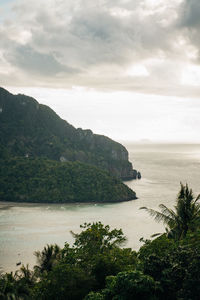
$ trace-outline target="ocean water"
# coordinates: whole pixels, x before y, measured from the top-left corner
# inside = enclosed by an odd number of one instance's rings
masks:
[[[185,183],[187,182],[193,190],[196,196],[200,191],[200,145],[148,144],[127,144],[126,146],[129,152],[129,157],[135,168],[141,171],[142,179],[135,181],[136,180],[126,182],[126,184],[136,191],[138,198],[137,200],[113,204],[45,204],[26,204],[6,203],[0,202],[0,268],[5,271],[11,271],[16,270],[16,263],[21,262],[26,265],[28,262],[31,267],[35,264],[35,258],[33,252],[37,250],[41,250],[47,243],[56,243],[63,247],[65,242],[73,243],[73,239],[70,231],[80,232],[80,224],[87,222],[93,222],[100,221],[105,224],[109,224],[113,228],[121,228],[128,239],[125,246],[138,250],[141,245],[140,237],[149,238],[153,233],[164,232],[164,226],[155,222],[145,211],[139,209],[142,205],[156,209],[160,203],[173,207],[180,187],[180,182]]]

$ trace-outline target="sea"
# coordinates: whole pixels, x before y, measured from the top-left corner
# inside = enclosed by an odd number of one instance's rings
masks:
[[[142,175],[141,180],[132,180],[125,183],[136,192],[138,199],[121,203],[107,204],[34,204],[10,203],[0,202],[0,271],[5,272],[14,271],[18,268],[17,263],[28,264],[32,268],[36,261],[33,251],[42,250],[45,245],[55,243],[62,247],[67,243],[72,244],[74,240],[71,231],[77,233],[81,231],[80,224],[96,222],[100,221],[106,225],[110,225],[111,229],[116,228],[121,228],[128,240],[123,247],[130,247],[137,251],[142,245],[141,238],[148,239],[155,233],[160,233],[165,231],[164,225],[155,222],[144,210],[139,209],[144,206],[159,210],[159,204],[164,204],[171,208],[175,205],[178,192],[180,188],[180,182],[187,183],[196,197],[200,191],[200,144],[151,144],[151,143],[139,144],[129,143],[125,145],[129,153],[129,159],[133,164],[134,168],[140,171]]]

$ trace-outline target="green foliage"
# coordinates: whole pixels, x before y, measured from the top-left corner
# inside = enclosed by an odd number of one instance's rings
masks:
[[[166,231],[169,237],[173,238],[178,240],[185,237],[189,229],[190,230],[195,230],[196,226],[196,222],[199,222],[200,218],[200,203],[198,203],[200,196],[199,194],[195,200],[194,198],[192,190],[193,189],[189,189],[187,183],[185,186],[181,183],[181,188],[178,195],[175,210],[169,209],[165,205],[161,204],[159,205],[161,212],[145,207],[141,207],[141,209],[145,209],[150,215],[154,217],[156,221],[160,222],[161,221],[167,225]]]
[[[162,212],[155,211],[151,209],[144,208],[158,221],[162,221],[167,225],[166,229],[167,233],[152,241],[146,241],[144,245],[140,248],[139,255],[140,263],[138,267],[142,270],[143,273],[152,277],[156,280],[160,282],[162,288],[161,299],[169,299],[174,300],[179,299],[186,300],[190,299],[195,300],[199,299],[200,288],[198,288],[200,283],[200,232],[200,206],[198,202],[199,196],[195,199],[194,198],[192,190],[188,188],[187,183],[185,186],[181,184],[181,188],[178,194],[176,206],[174,211],[161,204],[160,207]]]
[[[53,270],[42,276],[40,280],[35,286],[33,290],[32,296],[34,300],[64,300],[68,299],[72,300],[81,299],[93,288],[93,284],[92,279],[83,269],[78,266],[73,265],[69,265],[61,262],[61,263],[56,265]]]
[[[94,278],[97,289],[104,287],[106,276],[110,275],[114,275],[121,271],[132,269],[136,262],[136,253],[128,248],[121,249],[120,246],[123,245],[126,240],[121,229],[119,230],[115,229],[111,230],[109,226],[104,226],[101,222],[97,222],[92,224],[86,223],[82,226],[83,230],[80,234],[73,234],[75,241],[73,245],[76,255],[76,261],[78,260],[80,266],[90,274]],[[65,255],[65,259],[69,262],[68,255]],[[69,250],[69,248],[67,244],[67,254]]]
[[[61,256],[61,249],[58,245],[54,244],[56,245],[49,245],[45,246],[43,250],[41,252],[39,251],[35,251],[34,255],[36,256],[38,265],[35,266],[35,271],[40,273],[47,272],[51,271],[54,265],[57,263]]]
[[[171,239],[169,239],[166,235],[165,233],[157,238],[151,241],[152,240],[146,240],[143,246],[140,247],[138,254],[140,260],[142,260],[150,255],[155,255],[159,257],[164,255],[168,253],[171,248],[172,252],[176,247],[177,244]]]
[[[127,270],[131,270],[136,266],[137,260],[136,254],[132,249],[128,248],[120,249],[122,248],[115,247],[117,248],[111,250],[106,253],[96,256],[95,263],[93,264],[92,273],[95,277],[97,284],[97,288],[99,289],[104,287],[105,285],[105,280],[107,276],[111,275],[115,275],[120,272],[123,271]]]
[[[1,275],[0,280],[0,299],[15,300],[67,300],[130,300],[134,299],[149,300],[199,300],[200,290],[200,224],[198,216],[191,225],[189,224],[187,232],[178,239],[172,239],[166,233],[152,240],[145,240],[143,245],[137,253],[129,248],[120,248],[127,241],[121,229],[111,229],[109,225],[104,226],[101,222],[91,223],[86,223],[80,226],[82,230],[79,234],[71,232],[75,240],[71,247],[67,242],[62,250],[56,245],[48,245],[41,251],[35,252],[38,260],[33,272],[27,267],[22,266],[21,270],[13,274],[13,273]],[[183,199],[185,194],[191,196],[191,192],[187,193],[186,189],[180,192],[178,198]],[[177,212],[179,207],[177,203]]]
[[[83,299],[86,300],[104,300],[105,298],[103,293],[98,292],[94,293],[96,292],[91,292]]]
[[[110,230],[110,226],[108,225],[104,226],[101,222],[97,222],[92,224],[90,223],[84,223],[86,224],[80,226],[83,230],[80,234],[76,234],[72,233],[75,239],[74,245],[79,251],[86,252],[90,255],[89,256],[95,253],[102,253],[106,250],[115,248],[125,242],[126,240],[121,229],[120,230],[114,229],[115,230]]]
[[[190,299],[195,300],[199,299],[199,295],[200,291],[199,287],[200,281],[200,230],[197,228],[195,232],[188,232],[185,238],[182,238],[179,242],[168,238],[164,235],[152,241],[147,241],[144,246],[141,247],[138,254],[140,262],[138,267],[143,273],[152,277],[161,284],[162,290],[159,299],[170,299],[174,300],[179,299],[186,300]]]
[[[36,278],[34,272],[29,269],[28,264],[26,267],[22,266],[20,270],[15,272],[14,275],[11,271],[11,273],[7,273],[0,276],[0,300],[27,300],[31,299],[31,293],[34,286],[36,282]]]
[[[0,280],[0,299],[15,300],[63,300],[67,299],[74,300],[130,300],[134,299],[155,300],[198,300],[200,292],[200,230],[198,226],[195,231],[188,231],[185,237],[178,241],[168,238],[165,234],[153,240],[147,240],[137,254],[129,248],[119,248],[125,242],[125,238],[121,230],[113,229],[98,222],[91,224],[85,224],[81,226],[82,232],[78,234],[73,234],[75,240],[72,246],[66,243],[64,248],[60,249],[57,245],[47,245],[41,252],[37,252],[38,259],[38,265],[34,267],[34,272],[27,267],[22,266],[19,272],[1,275]]]
[[[130,300],[134,299],[149,300],[154,300],[159,299],[157,295],[159,294],[160,290],[160,286],[158,282],[155,282],[153,278],[147,275],[144,275],[141,271],[133,270],[135,271],[121,272],[116,275],[118,276],[113,276],[107,277],[105,289],[100,293],[94,294],[96,293],[90,293],[84,300],[93,300],[97,299],[101,300]]]
[[[119,272],[132,269],[136,263],[136,253],[130,249],[126,248],[122,249],[119,247],[125,240],[122,230],[115,229],[111,230],[109,226],[105,226],[99,222],[91,224],[85,224],[80,227],[84,230],[79,234],[72,234],[76,238],[71,248],[67,243],[59,256],[59,258],[56,263],[52,266],[51,270],[40,273],[40,280],[35,286],[33,292],[33,299],[82,299],[92,290],[96,291],[97,290],[105,287],[105,278],[109,275],[115,275]],[[43,253],[47,253],[46,249]]]
[[[78,162],[64,162],[62,163],[44,159],[22,158],[18,157],[16,158],[0,160],[1,167],[0,170],[0,199],[4,201],[27,202],[55,202],[67,203],[74,202],[113,202],[130,200],[136,198],[135,193],[118,179],[109,175],[110,174],[95,167]]]

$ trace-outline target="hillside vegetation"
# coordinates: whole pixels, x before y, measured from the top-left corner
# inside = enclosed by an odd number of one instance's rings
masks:
[[[34,158],[36,159],[19,157],[17,158],[4,159],[0,160],[0,197],[1,201],[30,202],[43,202],[60,203],[83,202],[115,202],[136,199],[136,194],[118,179],[112,176],[107,172],[99,169],[95,167],[78,162],[64,162],[62,163],[50,160],[39,158]]]
[[[32,157],[41,157],[63,162],[64,161],[78,161],[89,164],[108,171],[110,174],[123,179],[131,179],[137,177],[137,171],[132,169],[132,165],[128,160],[128,152],[124,146],[104,136],[95,134],[90,130],[83,130],[80,128],[76,129],[66,121],[62,120],[50,107],[40,104],[33,98],[23,95],[13,95],[4,89],[0,87],[0,153],[1,157],[11,156]]]
[[[32,271],[28,266],[22,266],[18,271],[0,275],[0,299],[33,300],[125,300],[139,299],[144,300],[199,300],[200,290],[200,210],[199,195],[196,199],[187,185],[182,185],[177,197],[174,210],[167,208],[162,212],[156,211],[157,221],[161,220],[167,225],[166,232],[152,240],[140,239],[144,243],[138,252],[123,246],[126,239],[121,229],[111,229],[109,225],[104,226],[101,222],[87,223],[80,226],[82,231],[78,233],[71,232],[74,238],[74,242],[71,246],[66,242],[63,248],[55,244],[45,246],[42,251],[35,251],[36,263]],[[163,217],[168,211],[174,222],[169,222]],[[158,218],[159,214],[162,218]],[[181,232],[185,234],[177,234]]]

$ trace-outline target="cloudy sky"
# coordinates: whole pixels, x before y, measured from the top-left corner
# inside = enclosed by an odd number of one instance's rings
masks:
[[[146,139],[153,141],[194,142],[200,142],[200,4],[200,0],[57,0],[0,0],[0,85],[15,93],[23,93],[33,96],[40,102],[49,105],[61,116],[77,127],[90,128],[95,132],[107,135],[114,139],[140,141]]]

